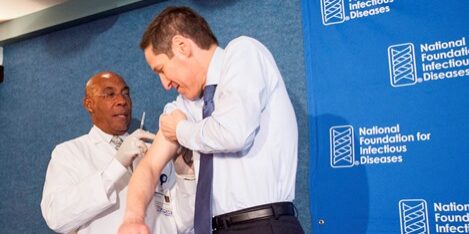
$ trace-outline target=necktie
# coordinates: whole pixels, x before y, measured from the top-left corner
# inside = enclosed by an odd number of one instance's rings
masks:
[[[114,147],[117,151],[120,147],[123,141],[122,138],[121,138],[118,136],[113,136],[111,140],[111,142],[114,146]]]
[[[211,199],[212,189],[213,167],[213,154],[200,154],[200,163],[197,187],[196,193],[195,210],[194,228],[196,234],[207,234],[212,233],[211,216]],[[217,85],[209,85],[205,87],[203,94],[204,105],[203,108],[203,119],[211,115],[214,109],[213,96]]]

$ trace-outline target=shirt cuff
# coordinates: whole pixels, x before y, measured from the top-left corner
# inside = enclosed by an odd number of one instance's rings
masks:
[[[105,168],[102,174],[103,174],[103,181],[107,194],[109,195],[114,184],[117,181],[127,172],[127,170],[118,160],[114,159],[113,159],[106,169]]]
[[[176,129],[176,136],[178,140],[178,142],[182,145],[186,147],[189,145],[189,141],[188,143],[184,138],[185,134],[186,136],[184,129],[190,129],[191,121],[187,120],[182,120],[177,124]]]

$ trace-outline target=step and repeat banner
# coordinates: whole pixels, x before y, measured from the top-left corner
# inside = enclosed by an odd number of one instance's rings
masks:
[[[316,234],[367,233],[419,234],[440,233],[469,233],[469,0],[302,0],[306,68],[308,91],[308,114],[311,137],[311,152],[309,186],[312,221],[312,232]]]

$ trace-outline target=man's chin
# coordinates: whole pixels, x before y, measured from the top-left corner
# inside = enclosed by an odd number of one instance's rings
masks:
[[[114,127],[114,131],[119,133],[119,135],[125,134],[127,131],[130,124],[128,123],[122,123],[124,124],[120,124]]]
[[[201,98],[201,97],[196,95],[192,96],[183,95],[181,94],[184,98],[190,100],[191,101],[195,101]]]

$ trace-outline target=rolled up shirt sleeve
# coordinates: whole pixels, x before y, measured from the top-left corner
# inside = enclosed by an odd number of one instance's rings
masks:
[[[224,62],[226,69],[222,70],[221,79],[217,87],[214,98],[215,109],[211,116],[199,121],[188,120],[179,122],[176,130],[177,138],[180,143],[188,148],[204,153],[229,153],[242,151],[249,148],[252,144],[261,122],[261,113],[265,107],[268,100],[270,87],[275,84],[267,78],[271,74],[265,74],[262,63],[269,63],[250,42],[243,42],[239,44],[232,45],[231,53],[227,53],[224,58]]]

